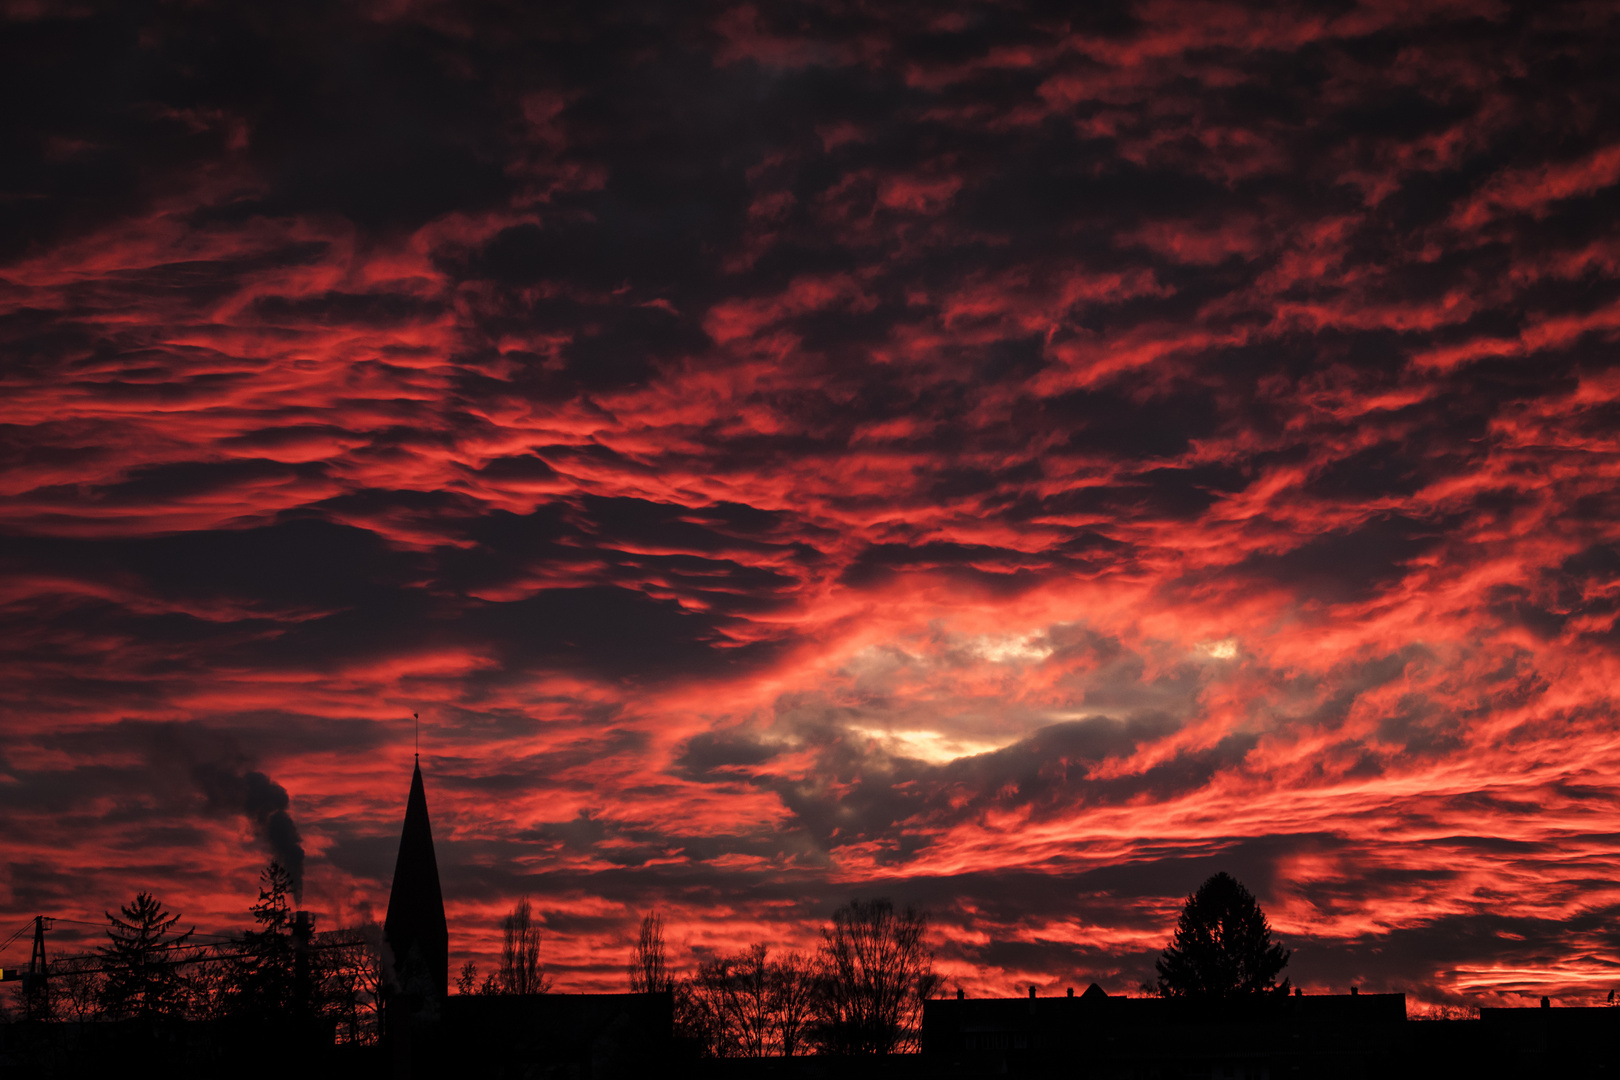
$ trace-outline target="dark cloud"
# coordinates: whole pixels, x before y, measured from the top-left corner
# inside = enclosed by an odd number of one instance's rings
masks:
[[[722,779],[728,767],[761,765],[781,753],[781,748],[765,744],[744,734],[713,732],[702,732],[688,740],[676,763],[680,770],[695,779]]]
[[[1359,527],[1316,536],[1281,554],[1253,554],[1238,571],[1284,586],[1306,599],[1330,603],[1347,602],[1365,598],[1405,576],[1412,561],[1443,543],[1437,527],[1408,518],[1393,516],[1376,518]]]

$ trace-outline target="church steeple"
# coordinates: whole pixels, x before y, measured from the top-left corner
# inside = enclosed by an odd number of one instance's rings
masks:
[[[412,778],[384,928],[394,959],[395,975],[401,991],[407,994],[432,993],[442,1002],[448,994],[448,934],[419,757]]]

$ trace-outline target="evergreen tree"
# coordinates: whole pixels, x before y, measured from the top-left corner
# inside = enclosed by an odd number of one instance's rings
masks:
[[[177,951],[194,934],[194,928],[178,935],[173,931],[181,916],[164,911],[162,904],[147,892],[139,892],[131,905],[121,906],[121,917],[106,913],[111,925],[107,931],[108,943],[99,950],[104,974],[99,992],[103,1011],[113,1019],[135,1018],[140,1019],[175,1018],[183,1015],[188,999],[187,982],[177,966]]]
[[[1211,876],[1184,904],[1174,936],[1156,964],[1160,996],[1221,999],[1263,994],[1288,994],[1289,981],[1276,984],[1276,976],[1286,964],[1291,952],[1270,941],[1270,926],[1251,893],[1235,879],[1223,872]]]
[[[256,927],[243,933],[238,957],[232,976],[231,1012],[244,1019],[265,1020],[283,1017],[293,1008],[295,995],[295,959],[291,932],[293,913],[289,899],[292,888],[292,875],[278,862],[273,861],[261,872],[259,896],[252,909]]]

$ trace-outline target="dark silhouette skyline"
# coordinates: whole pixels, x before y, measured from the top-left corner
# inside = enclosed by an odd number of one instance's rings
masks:
[[[660,1073],[734,1078],[842,1075],[987,1077],[1132,1074],[1311,1075],[1345,1072],[1416,1078],[1449,1069],[1476,1076],[1585,1075],[1609,1061],[1620,1012],[1599,1008],[1482,1009],[1473,1018],[1411,1021],[1402,994],[1292,995],[1274,977],[1287,960],[1250,893],[1228,874],[1215,874],[1188,897],[1162,964],[1158,996],[1111,996],[1094,983],[1078,996],[977,999],[940,994],[925,914],[884,900],[853,900],[833,913],[817,956],[772,959],[765,943],[702,965],[688,978],[665,975],[660,917],[648,912],[627,968],[631,994],[545,993],[529,903],[521,901],[502,923],[508,946],[501,973],[480,992],[449,993],[435,980],[429,953],[445,924],[420,761],[413,767],[385,938],[315,937],[310,913],[289,908],[293,876],[274,861],[262,872],[253,928],[213,957],[185,957],[193,931],[177,931],[181,919],[146,892],[113,916],[97,970],[100,1011],[94,1023],[60,1017],[55,1003],[68,1000],[34,970],[20,996],[30,1010],[18,1023],[0,1025],[0,1050],[13,1065],[65,1075],[102,1075],[135,1057],[167,1074],[197,1077],[275,1075],[420,1077],[458,1069],[482,1076],[555,1072],[596,1080]],[[369,989],[376,1020],[363,1039],[353,1013],[361,989]],[[366,988],[352,976],[370,971],[376,979]]]

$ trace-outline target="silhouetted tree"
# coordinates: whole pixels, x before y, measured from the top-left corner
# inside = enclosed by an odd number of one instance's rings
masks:
[[[662,918],[655,910],[644,915],[640,927],[639,935],[628,966],[630,991],[634,993],[644,993],[672,990],[673,982],[666,963]]]
[[[691,992],[698,997],[697,1012],[703,1018],[711,1052],[718,1056],[762,1057],[777,1054],[792,1056],[803,1051],[817,996],[815,975],[800,954],[792,953],[782,960],[772,960],[767,946],[759,942],[739,952],[704,963],[691,983]]]
[[[701,963],[687,983],[693,1026],[705,1036],[705,1048],[708,1053],[720,1057],[741,1056],[742,1044],[734,1006],[733,957],[723,956]]]
[[[691,983],[689,992],[696,998],[695,1006],[705,1022],[701,1025],[710,1036],[709,1049],[716,1056],[762,1057],[775,1051],[771,1010],[771,972],[766,945],[756,944],[736,954],[716,958],[701,964]]]
[[[356,928],[316,935],[316,947],[312,949],[312,1005],[315,1012],[333,1023],[338,1042],[364,1044],[374,1043],[378,1036],[378,999],[382,984],[381,942],[383,929],[373,922]]]
[[[824,928],[819,963],[816,1030],[823,1048],[835,1054],[883,1054],[916,1049],[923,1002],[934,992],[938,982],[932,968],[933,955],[927,944],[927,916],[910,907],[898,912],[888,899],[855,900],[834,912],[831,925]]]
[[[473,961],[469,960],[464,963],[456,980],[457,993],[463,995],[472,995],[476,992],[477,984],[477,964]]]
[[[674,1007],[674,1035],[692,1044],[701,1056],[718,1056],[729,1043],[724,1037],[721,1021],[712,999],[702,981],[702,966],[694,977],[676,980],[671,987]]]
[[[104,968],[99,1000],[106,1014],[113,1018],[175,1018],[183,1015],[188,997],[187,983],[177,965],[177,950],[188,941],[195,929],[178,934],[173,931],[181,916],[165,911],[160,902],[148,893],[139,892],[131,905],[121,906],[121,917],[106,913],[111,926],[107,931],[108,943],[98,951]]]
[[[58,1011],[64,1018],[73,1019],[81,1025],[99,1013],[102,987],[102,978],[82,958],[68,963],[59,962],[53,967],[51,975],[51,991],[57,998]]]
[[[740,1042],[743,1056],[762,1057],[775,1052],[772,1016],[771,969],[766,944],[754,944],[733,957],[734,1005]]]
[[[539,994],[549,991],[550,980],[541,973],[539,963],[539,930],[534,921],[531,902],[525,897],[503,920],[503,944],[499,983],[501,992],[507,994]]]
[[[371,920],[358,928],[365,941],[360,981],[362,1013],[362,1023],[369,1036],[361,1041],[376,1041],[382,1033],[382,1008],[387,965],[384,960],[387,950],[383,925]]]
[[[239,955],[232,973],[229,1012],[245,1019],[262,1021],[284,1017],[293,1009],[295,994],[295,958],[292,938],[291,875],[279,862],[272,861],[260,874],[259,897],[251,909],[256,927],[244,932],[239,943]]]
[[[1276,984],[1276,976],[1286,964],[1291,952],[1270,941],[1270,927],[1253,896],[1235,879],[1222,871],[1209,878],[1185,901],[1174,936],[1156,963],[1159,993],[1166,997],[1229,998],[1261,994],[1287,994],[1289,981]]]
[[[189,969],[187,979],[190,996],[187,1013],[190,1018],[201,1020],[217,1020],[230,1015],[236,1004],[235,994],[236,952],[239,942],[224,946],[213,946],[206,950]]]
[[[793,1056],[804,1049],[807,1031],[813,1019],[817,988],[813,970],[805,958],[797,952],[792,952],[770,964],[770,1015],[777,1051],[784,1056]]]

